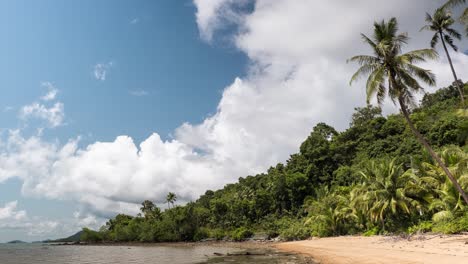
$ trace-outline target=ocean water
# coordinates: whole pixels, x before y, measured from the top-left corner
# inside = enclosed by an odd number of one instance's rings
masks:
[[[164,263],[173,264],[210,263],[235,263],[244,264],[254,263],[258,264],[275,263],[312,263],[306,262],[296,256],[267,250],[248,251],[253,253],[252,255],[228,256],[228,253],[231,254],[246,252],[246,249],[216,247],[208,246],[58,246],[39,244],[0,244],[0,264],[113,264],[149,264],[156,263],[160,264]],[[223,256],[215,256],[214,252],[223,254]]]

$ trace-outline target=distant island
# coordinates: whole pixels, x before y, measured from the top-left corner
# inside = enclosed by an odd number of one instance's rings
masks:
[[[80,231],[76,233],[75,234],[65,238],[63,238],[52,240],[50,239],[42,241],[42,243],[56,243],[73,242],[79,242],[81,237],[81,235],[83,232],[84,231]]]
[[[20,244],[27,243],[27,242],[19,240],[15,240],[7,242],[7,244]]]

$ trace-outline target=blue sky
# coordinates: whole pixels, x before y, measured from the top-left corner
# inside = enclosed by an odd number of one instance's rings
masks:
[[[362,82],[349,87],[349,78],[355,70],[355,65],[346,64],[346,59],[357,54],[366,54],[370,50],[361,42],[360,33],[369,33],[374,21],[397,16],[401,31],[409,33],[411,40],[406,49],[428,48],[431,33],[418,31],[424,23],[424,12],[431,12],[445,1],[412,0],[360,0],[359,5],[345,1],[271,0],[174,0],[148,1],[138,0],[28,1],[0,0],[0,64],[2,93],[0,103],[0,242],[17,239],[28,241],[67,236],[84,227],[99,228],[108,218],[118,213],[137,214],[141,201],[149,199],[164,208],[164,198],[169,191],[177,193],[179,204],[194,200],[208,189],[217,189],[244,176],[264,172],[268,167],[287,160],[295,152],[317,122],[326,122],[341,131],[347,127],[354,108],[366,104]],[[425,87],[430,92],[453,83],[448,63],[441,49],[437,46],[441,59],[421,65],[437,74],[438,87]],[[460,52],[450,51],[460,79],[468,80],[468,56]],[[383,105],[384,114],[398,111],[389,101]],[[467,38],[456,42],[462,51],[468,50]],[[453,11],[458,15],[462,8]]]
[[[44,125],[40,122],[26,122],[18,117],[18,112],[21,107],[34,101],[47,92],[47,87],[40,86],[42,82],[50,82],[59,90],[57,97],[64,105],[65,123],[57,128],[44,130],[43,139],[65,141],[70,138],[82,136],[82,145],[95,141],[109,141],[120,135],[131,135],[138,143],[156,131],[164,138],[170,138],[173,130],[184,122],[200,122],[205,117],[215,112],[222,90],[232,82],[233,78],[245,71],[247,58],[224,40],[208,44],[200,39],[195,17],[195,5],[190,1],[92,1],[48,1],[0,1],[0,31],[3,36],[0,46],[0,71],[4,73],[0,77],[0,82],[3,87],[0,99],[0,124],[1,130],[23,128],[23,134],[30,135],[36,133],[36,129]],[[9,201],[18,200],[18,204],[31,215],[56,218],[68,218],[77,207],[76,203],[21,196],[21,180],[11,179],[0,184],[0,207]],[[93,70],[96,64],[111,64],[104,80],[96,80]],[[0,229],[0,241],[11,239],[20,233]]]

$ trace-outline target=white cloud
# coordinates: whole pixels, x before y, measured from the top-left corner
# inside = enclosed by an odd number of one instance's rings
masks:
[[[35,118],[42,119],[47,121],[51,127],[56,127],[62,125],[65,117],[64,112],[64,104],[60,102],[57,102],[50,107],[48,107],[43,104],[36,102],[32,103],[32,104],[24,106],[21,110],[20,116],[24,119],[27,119],[32,117]]]
[[[133,90],[129,91],[130,95],[136,96],[138,97],[145,96],[149,94],[146,90],[141,90],[142,89],[138,90]]]
[[[0,207],[0,229],[8,229],[21,230],[30,237],[38,240],[59,238],[71,235],[85,227],[97,229],[104,224],[105,220],[103,219],[98,219],[94,216],[89,214],[85,214],[78,212],[74,213],[73,217],[53,220],[43,217],[39,217],[35,216],[29,217],[25,210],[18,210],[18,201],[14,201],[5,203],[4,207]]]
[[[224,27],[228,25],[237,23],[241,22],[243,17],[243,13],[239,13],[239,8],[244,6],[251,1],[249,0],[194,0],[195,5],[197,6],[196,19],[200,32],[200,36],[207,41],[211,41],[213,37],[215,31]]]
[[[238,48],[249,56],[251,67],[246,77],[236,79],[224,91],[216,113],[199,124],[183,124],[175,131],[173,140],[163,141],[157,133],[152,135],[138,145],[128,136],[120,136],[110,142],[96,142],[83,148],[78,147],[77,139],[63,144],[45,141],[39,137],[24,138],[17,132],[13,131],[0,149],[0,182],[12,177],[22,178],[24,194],[77,201],[82,205],[83,215],[108,216],[119,212],[136,213],[140,202],[146,198],[162,203],[168,191],[176,192],[183,201],[193,200],[206,190],[218,188],[240,177],[265,171],[270,166],[286,160],[290,154],[295,152],[317,122],[324,121],[340,129],[346,128],[354,107],[365,105],[363,83],[349,87],[348,82],[357,65],[346,65],[346,59],[353,55],[370,52],[360,39],[359,33],[371,31],[373,20],[398,15],[402,30],[408,30],[414,38],[409,48],[422,48],[428,45],[429,35],[418,31],[424,20],[424,9],[432,9],[440,3],[417,0],[409,2],[401,0],[391,1],[359,0],[351,2],[341,1],[281,1],[257,0],[252,14],[236,13],[229,23],[238,23],[240,30],[234,38]],[[209,39],[225,22],[220,18],[226,11],[236,12],[232,1],[195,0],[200,31]],[[440,87],[452,83],[446,60],[426,64],[438,74]],[[467,69],[468,57],[459,53],[453,55],[456,69]],[[459,70],[461,77],[468,80],[468,72]],[[421,14],[419,21],[414,14]],[[324,14],[333,15],[324,19]],[[396,111],[391,106],[387,111]]]
[[[106,63],[99,63],[94,66],[94,72],[93,70],[94,76],[97,80],[104,81],[106,80],[107,74],[110,69],[113,65],[113,62],[110,62]]]
[[[46,101],[50,101],[55,99],[58,93],[58,89],[56,88],[55,87],[52,83],[48,82],[43,82],[42,81],[41,86],[47,88],[48,90],[47,94],[41,97],[41,100]]]
[[[43,120],[47,122],[50,127],[55,127],[63,125],[64,120],[65,116],[64,109],[64,104],[58,101],[49,106],[45,104],[55,99],[58,92],[58,90],[52,83],[48,82],[44,82],[40,85],[49,89],[46,95],[40,97],[40,99],[46,103],[40,102],[34,102],[28,105],[23,106],[20,110],[19,116],[24,120],[35,118]]]
[[[13,201],[5,204],[4,207],[0,207],[0,223],[6,221],[16,221],[24,219],[27,217],[27,213],[23,210],[17,211],[17,201]]]

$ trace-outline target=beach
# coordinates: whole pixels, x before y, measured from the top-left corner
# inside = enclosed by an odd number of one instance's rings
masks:
[[[376,236],[372,237],[354,236],[350,236],[327,238],[319,238],[303,241],[280,243],[274,245],[277,249],[306,255],[312,257],[316,263],[327,264],[349,264],[354,263],[367,264],[378,264],[397,263],[404,264],[431,263],[438,264],[443,263],[458,264],[464,264],[468,263],[468,234],[447,236],[434,234],[430,235],[413,236],[407,238],[392,236]]]

